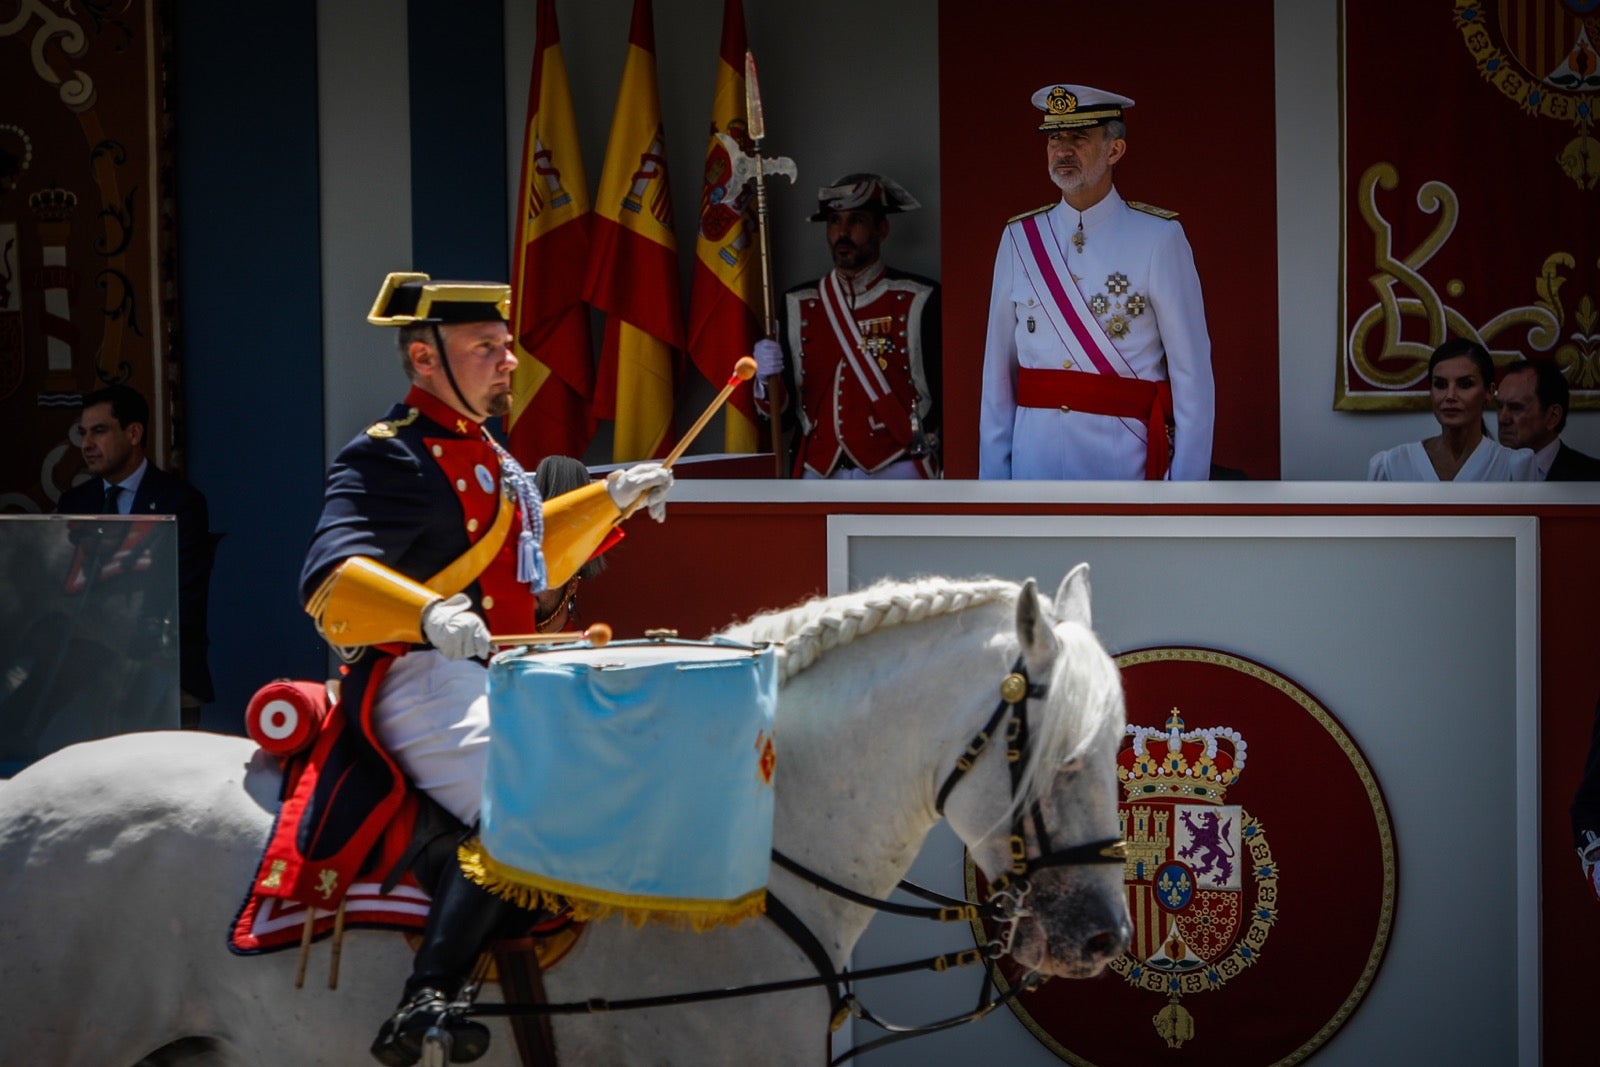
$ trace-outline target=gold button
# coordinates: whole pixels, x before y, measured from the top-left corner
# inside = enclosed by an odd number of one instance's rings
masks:
[[[1066,405],[1061,405],[1060,409],[1063,414],[1070,413],[1071,409]]]
[[[469,519],[466,525],[468,532],[476,532],[479,526],[478,520],[474,519]]]
[[[436,457],[440,457],[443,455],[443,451],[442,447],[436,444],[437,445],[432,446],[432,454]]]
[[[458,479],[455,484],[456,489],[460,492],[464,492],[467,488],[467,482],[463,479]]]
[[[1073,362],[1069,359],[1064,361],[1062,365],[1063,369],[1068,369],[1070,370],[1073,366]]]
[[[486,595],[482,599],[482,607],[486,610],[492,610],[494,606],[494,597]]]

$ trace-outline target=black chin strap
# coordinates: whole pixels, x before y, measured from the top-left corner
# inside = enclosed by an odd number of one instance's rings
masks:
[[[459,388],[454,376],[446,350],[444,340],[438,323],[432,322],[430,326],[443,368],[450,386],[468,414],[476,419],[482,417],[466,398]]]

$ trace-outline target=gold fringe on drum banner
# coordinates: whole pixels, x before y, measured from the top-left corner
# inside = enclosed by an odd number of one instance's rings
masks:
[[[462,870],[472,882],[525,909],[558,911],[567,906],[576,921],[591,922],[620,915],[637,928],[652,923],[701,932],[735,924],[765,914],[766,892],[764,888],[731,900],[669,898],[619,894],[542,877],[495,861],[484,848],[476,835],[458,847],[458,860]]]

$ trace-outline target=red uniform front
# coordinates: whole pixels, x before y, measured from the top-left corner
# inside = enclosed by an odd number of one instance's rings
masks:
[[[936,448],[940,408],[940,325],[938,284],[927,279],[875,265],[849,280],[834,272],[818,281],[787,292],[784,336],[796,380],[801,430],[795,468],[826,478],[842,466],[874,473],[903,458],[914,458],[924,478],[938,476]]]

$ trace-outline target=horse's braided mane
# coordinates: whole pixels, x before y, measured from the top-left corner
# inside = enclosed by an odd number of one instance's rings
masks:
[[[1018,584],[993,578],[957,582],[932,578],[907,581],[884,581],[854,593],[814,599],[787,610],[757,617],[726,630],[727,637],[752,643],[766,641],[779,643],[780,679],[786,681],[815,663],[826,651],[840,647],[877,630],[936,617],[955,614],[979,605],[1016,598]]]

